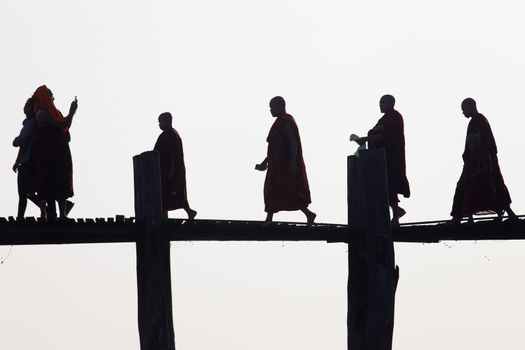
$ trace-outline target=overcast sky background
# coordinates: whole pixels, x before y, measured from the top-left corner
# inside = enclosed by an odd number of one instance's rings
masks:
[[[460,112],[461,99],[472,96],[491,123],[498,144],[500,164],[517,213],[525,213],[523,113],[523,89],[525,60],[523,6],[519,1],[478,2],[473,0],[415,1],[240,1],[128,1],[2,0],[0,7],[0,104],[2,115],[0,166],[0,216],[16,215],[16,176],[11,169],[17,152],[10,144],[21,128],[23,104],[41,83],[53,89],[58,107],[66,114],[71,100],[78,95],[79,108],[72,127],[71,147],[74,164],[75,205],[71,217],[111,217],[117,214],[133,216],[132,156],[152,148],[159,133],[156,118],[160,112],[170,111],[184,143],[190,205],[198,211],[198,218],[263,220],[263,174],[252,168],[265,157],[267,133],[272,122],[267,103],[272,96],[283,95],[299,126],[317,222],[346,223],[346,157],[357,148],[347,140],[351,133],[364,134],[380,117],[378,102],[381,94],[392,93],[405,120],[407,170],[413,196],[401,204],[407,211],[405,222],[448,218],[456,181],[460,174],[467,121]],[[346,311],[347,249],[345,244],[301,243],[180,243],[171,245],[176,349],[340,349],[346,349]],[[0,266],[0,349],[138,349],[134,245],[111,245],[0,247],[0,257],[8,259]],[[396,244],[396,260],[402,271],[396,299],[395,349],[524,349],[525,282],[522,277],[525,244],[518,242],[449,242],[431,245]],[[275,220],[303,221],[301,213],[278,213]],[[37,216],[37,208],[29,206],[27,215]],[[173,212],[170,217],[183,217],[184,212]]]

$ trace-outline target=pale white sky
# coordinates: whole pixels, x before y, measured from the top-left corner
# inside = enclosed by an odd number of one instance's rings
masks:
[[[151,149],[159,133],[156,118],[162,111],[171,111],[184,142],[190,203],[202,218],[263,220],[262,174],[252,169],[266,154],[265,138],[272,122],[268,108],[268,99],[277,94],[284,96],[299,125],[315,211],[320,222],[346,223],[346,158],[357,147],[347,141],[350,133],[364,134],[379,119],[378,101],[381,94],[392,93],[405,120],[408,174],[413,196],[402,202],[408,213],[404,222],[448,218],[455,185],[461,170],[461,155],[467,123],[460,110],[460,100],[471,95],[490,121],[499,147],[500,164],[517,213],[525,213],[525,172],[520,155],[525,146],[521,121],[525,55],[523,5],[518,1],[481,2],[472,0],[440,1],[240,1],[71,1],[3,0],[0,6],[1,65],[0,102],[3,118],[0,159],[0,216],[16,215],[16,175],[10,170],[17,151],[10,144],[21,128],[23,103],[44,82],[54,91],[57,105],[64,113],[75,95],[79,98],[79,109],[71,131],[76,193],[73,217],[133,216],[132,155]],[[314,243],[184,243],[172,244],[176,349],[346,349],[346,245]],[[14,247],[8,260],[0,266],[0,349],[138,349],[134,245]],[[525,281],[520,279],[524,244],[519,242],[397,244],[395,254],[402,273],[397,295],[394,349],[523,349]],[[303,220],[302,213],[276,214],[276,220]],[[0,257],[7,255],[10,247],[0,247]],[[28,215],[37,215],[37,209],[29,206]]]

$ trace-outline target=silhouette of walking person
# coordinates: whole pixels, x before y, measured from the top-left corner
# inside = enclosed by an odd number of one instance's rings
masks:
[[[406,198],[410,198],[410,192],[409,183],[406,174],[404,126],[403,116],[394,108],[395,104],[395,98],[391,95],[383,95],[379,101],[380,111],[384,114],[373,128],[368,132],[368,136],[357,139],[356,142],[362,145],[367,142],[370,148],[385,148],[386,158],[387,176],[389,203],[392,209],[392,225],[399,226],[399,220],[406,212],[403,208],[399,207],[399,201],[398,194],[402,194]]]
[[[497,202],[497,205],[491,209],[496,210],[500,220],[505,210],[511,220],[516,220],[517,216],[510,207],[511,201],[510,194],[504,182],[499,165],[497,154],[497,146],[489,123],[486,117],[478,112],[476,101],[471,98],[465,98],[461,105],[462,111],[464,116],[470,119],[467,129],[467,134],[465,148],[462,156],[465,163],[464,168],[469,158],[476,149],[469,146],[468,141],[471,134],[477,134],[479,138],[480,147],[487,150],[490,158],[491,169]],[[466,204],[465,199],[469,202],[477,201],[473,194],[466,192],[465,183],[465,178],[463,174],[457,184],[453,201],[453,205],[451,213],[452,218],[451,223],[459,223],[464,213],[464,208],[470,206],[475,207],[481,204],[479,203]],[[462,171],[468,176],[468,168]],[[491,191],[485,188],[483,191]]]
[[[278,95],[270,100],[270,110],[272,117],[276,118],[269,132],[267,139],[268,145],[267,156],[261,163],[256,165],[255,169],[261,171],[267,171],[264,186],[264,193],[265,211],[267,212],[266,223],[272,222],[274,213],[281,211],[289,211],[300,210],[305,214],[308,224],[313,224],[316,214],[307,208],[311,201],[305,165],[303,158],[301,142],[297,125],[293,117],[286,112],[286,106],[284,98]]]
[[[462,197],[460,202],[461,206],[457,215],[458,219],[465,217],[469,217],[469,222],[473,222],[473,215],[489,214],[499,212],[501,208],[499,207],[494,180],[492,165],[492,158],[489,151],[485,148],[481,146],[481,140],[478,134],[472,133],[467,136],[466,145],[469,151],[468,155],[465,159],[462,173],[459,181],[462,187],[461,193]]]
[[[78,106],[77,98],[71,103],[68,116],[64,117],[54,104],[54,96],[50,89],[43,85],[35,91],[33,98],[35,105],[37,132],[37,136],[34,142],[35,170],[35,188],[39,197],[47,202],[47,220],[56,220],[56,213],[55,200],[58,204],[60,219],[65,219],[73,204],[66,200],[74,195],[73,188],[73,164],[69,145],[70,139],[69,131]]]
[[[40,203],[34,189],[34,168],[32,155],[33,141],[35,134],[35,115],[33,98],[29,98],[26,102],[23,110],[26,117],[23,122],[23,126],[19,135],[13,141],[13,147],[20,147],[13,167],[13,171],[18,173],[17,180],[18,193],[19,197],[17,215],[17,219],[23,219],[27,206],[27,200],[30,200],[41,209],[41,217],[45,216],[45,204]]]
[[[160,156],[161,183],[162,197],[162,207],[167,218],[167,212],[172,210],[181,209],[185,210],[190,220],[194,219],[197,213],[196,211],[190,208],[187,198],[186,179],[184,157],[182,141],[177,131],[173,128],[172,123],[173,118],[170,112],[164,112],[158,118],[159,126],[162,131],[153,149],[159,152]]]

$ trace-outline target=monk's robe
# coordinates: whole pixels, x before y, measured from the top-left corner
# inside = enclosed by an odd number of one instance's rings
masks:
[[[162,206],[164,211],[166,211],[189,207],[187,199],[185,166],[182,141],[179,135],[175,129],[171,129],[162,132],[159,137],[155,145],[154,150],[158,151],[160,155],[161,185],[162,195]]]
[[[267,156],[268,166],[265,180],[264,189],[265,211],[269,213],[274,213],[282,210],[286,210],[290,211],[305,208],[311,203],[310,193],[305,166],[303,158],[300,138],[298,128],[294,118],[290,115],[286,115],[277,117],[271,128],[267,138],[268,146]],[[290,168],[291,160],[291,148],[285,131],[286,126],[290,126],[297,143],[297,158],[294,160],[297,165],[297,171],[294,175]]]
[[[482,114],[478,113],[477,115],[471,117],[467,130],[467,138],[471,133],[475,133],[479,135],[481,142],[481,147],[486,149],[490,153],[492,166],[492,170],[496,194],[498,201],[498,207],[502,209],[510,207],[511,201],[510,194],[505,184],[499,165],[497,154],[497,147],[489,122]],[[461,177],[460,180],[457,184],[453,202],[453,205],[451,214],[453,217],[460,216],[463,197],[464,199],[464,188]],[[470,151],[465,143],[465,149],[462,156],[464,160],[468,158]]]
[[[375,148],[384,147],[386,155],[387,178],[389,198],[390,201],[397,201],[397,194],[401,194],[408,199],[410,192],[409,183],[406,174],[405,145],[404,130],[404,124],[402,116],[397,110],[391,110],[383,115],[377,123],[375,127],[382,126],[383,130],[379,133],[384,137],[379,141],[369,141],[369,148]]]
[[[497,212],[503,208],[499,207],[494,180],[491,155],[487,149],[480,147],[474,150],[470,150],[464,164],[463,172],[461,176],[464,188],[461,211],[461,217],[477,214],[489,214]],[[488,168],[481,173],[478,173],[483,164]]]

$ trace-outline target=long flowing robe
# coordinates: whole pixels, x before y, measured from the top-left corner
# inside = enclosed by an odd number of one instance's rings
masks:
[[[269,213],[274,213],[283,210],[291,211],[306,208],[311,202],[310,192],[307,177],[305,165],[303,158],[301,142],[297,125],[293,117],[289,114],[277,117],[273,124],[267,137],[268,147],[267,155],[268,167],[265,180],[264,191],[265,211]],[[297,157],[294,161],[297,166],[297,171],[294,175],[290,167],[291,161],[291,146],[287,135],[286,128],[290,128],[295,137],[297,149]]]
[[[382,131],[380,132],[383,137],[381,141],[369,141],[369,148],[377,148],[384,147],[386,155],[387,177],[389,195],[390,199],[398,194],[402,194],[407,199],[410,195],[410,189],[408,180],[406,174],[405,145],[404,128],[404,124],[402,116],[397,110],[392,110],[385,113],[379,120],[374,128],[382,125]]]
[[[482,147],[469,151],[465,161],[462,175],[462,179],[464,186],[463,197],[461,211],[461,216],[470,216],[476,214],[488,214],[498,212],[500,209],[495,186],[493,173],[492,160],[489,151]],[[484,164],[487,168],[485,171],[478,174],[480,168]],[[478,175],[473,178],[471,176],[475,174]]]
[[[473,116],[472,116],[467,129],[467,136],[473,133],[477,134],[480,138],[481,142],[481,147],[486,149],[489,153],[491,158],[493,179],[498,203],[497,207],[502,210],[509,207],[512,201],[511,200],[510,194],[505,184],[499,165],[497,154],[498,150],[496,144],[489,122],[482,114],[479,113]],[[464,191],[463,179],[461,177],[456,187],[451,214],[451,216],[456,217],[461,216],[461,209],[463,205]],[[469,157],[471,151],[468,148],[465,141],[465,149],[462,156],[464,161]]]
[[[186,177],[183,148],[182,141],[177,131],[173,129],[163,131],[159,136],[153,150],[158,151],[160,156],[161,183],[162,191],[162,208],[166,211],[189,207],[187,198],[186,181]]]
[[[73,167],[71,154],[69,145],[70,137],[66,119],[59,110],[55,107],[48,88],[44,85],[36,90],[34,94],[36,116],[37,122],[36,135],[33,141],[32,152],[32,158],[34,159],[35,189],[41,199],[50,200],[64,200],[74,195],[73,186]],[[53,119],[55,124],[42,122],[42,121]]]

